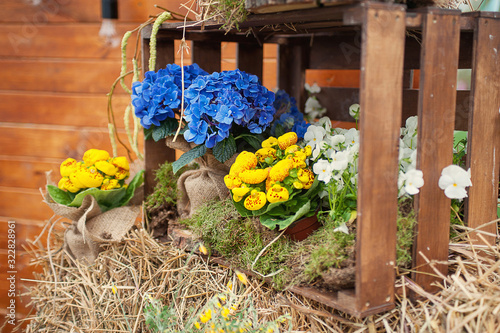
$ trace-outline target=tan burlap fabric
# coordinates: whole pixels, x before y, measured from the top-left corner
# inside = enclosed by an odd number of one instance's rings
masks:
[[[177,205],[178,211],[182,218],[190,217],[195,210],[202,204],[212,200],[221,200],[229,196],[229,191],[225,185],[224,180],[224,176],[228,174],[230,168],[236,157],[237,154],[224,163],[217,161],[209,149],[205,155],[194,160],[199,164],[200,168],[196,170],[185,171],[179,178],[177,183],[180,194]],[[196,145],[188,143],[182,136],[178,136],[175,143],[172,137],[167,137],[166,144],[168,147],[186,152],[193,148]]]
[[[74,222],[65,230],[64,247],[70,255],[79,260],[86,260],[91,264],[100,252],[101,244],[121,241],[128,231],[134,224],[141,211],[141,206],[128,206],[116,208],[103,213],[97,203],[94,197],[89,195],[84,198],[81,207],[70,207],[54,202],[48,193],[45,193],[44,202],[53,210],[54,214],[70,219]]]

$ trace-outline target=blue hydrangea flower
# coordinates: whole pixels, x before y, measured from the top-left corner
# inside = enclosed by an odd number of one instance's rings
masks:
[[[143,82],[134,82],[132,86],[132,104],[134,108],[135,115],[140,118],[142,126],[148,129],[153,125],[160,126],[160,122],[166,119],[175,117],[174,109],[178,109],[181,103],[182,88],[181,67],[175,64],[169,64],[165,69],[161,69],[157,72],[151,71],[146,72]],[[196,79],[208,74],[196,64],[188,66],[184,66],[184,74],[185,90]]]
[[[236,69],[232,71],[217,72],[196,78],[185,92],[187,107],[184,115],[188,125],[188,129],[184,134],[185,140],[197,143],[204,142],[207,148],[212,148],[219,142],[229,137],[232,126],[237,125],[246,128],[252,133],[262,133],[272,122],[276,111],[273,105],[275,98],[274,93],[270,91],[259,83],[258,77]],[[199,126],[200,121],[207,125],[207,129]]]
[[[303,115],[299,110],[297,106],[294,98],[289,96],[284,90],[280,90],[274,95],[276,96],[274,104],[273,104],[276,110],[276,114],[274,116],[275,120],[271,129],[271,135],[275,135],[276,126],[281,125],[285,132],[293,131],[297,133],[298,139],[303,138],[306,131],[310,124],[306,122]]]

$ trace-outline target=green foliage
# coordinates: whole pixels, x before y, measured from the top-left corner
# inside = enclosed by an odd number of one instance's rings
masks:
[[[182,167],[188,164],[194,160],[195,159],[202,156],[206,153],[207,149],[205,145],[203,144],[204,145],[199,145],[186,152],[183,154],[174,162],[172,164],[174,174],[178,172]]]
[[[152,125],[149,129],[144,129],[145,137],[147,139],[153,139],[156,143],[160,140],[165,139],[167,136],[174,135],[178,127],[178,121],[174,118],[168,118],[161,122],[160,126],[156,126]]]
[[[231,134],[230,136],[223,140],[217,143],[213,148],[213,154],[216,159],[220,162],[223,163],[230,159],[237,151],[236,142],[233,136]]]
[[[415,217],[415,213],[412,208],[409,212],[403,213],[400,209],[398,213],[397,224],[396,257],[396,263],[398,267],[410,268],[412,261],[412,251],[414,236],[414,229],[417,222]],[[411,199],[407,199],[410,209],[413,202]]]
[[[228,31],[234,28],[239,29],[239,24],[245,21],[248,13],[245,8],[245,1],[239,0],[221,0],[209,4],[210,12],[216,16],[221,17],[224,23],[221,28]]]
[[[142,184],[144,180],[144,171],[140,171],[135,176],[130,183],[128,187],[122,187],[118,189],[108,190],[102,190],[98,188],[90,188],[76,194],[75,194],[62,190],[55,186],[51,185],[47,185],[47,190],[51,198],[57,203],[71,207],[80,207],[85,196],[92,195],[96,200],[100,208],[104,212],[117,207],[125,206],[133,196],[136,188]]]

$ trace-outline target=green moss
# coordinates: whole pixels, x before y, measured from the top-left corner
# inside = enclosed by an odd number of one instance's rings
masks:
[[[398,267],[410,268],[412,261],[412,250],[414,238],[414,229],[417,223],[414,210],[412,208],[407,212],[402,212],[401,209],[398,213],[397,224],[396,252],[396,263]]]
[[[156,185],[153,193],[148,196],[145,202],[145,206],[147,210],[157,208],[166,203],[175,206],[177,203],[178,194],[177,181],[180,175],[185,171],[197,168],[197,165],[188,166],[182,169],[176,174],[173,173],[172,168],[172,162],[166,162],[155,171],[155,177]]]

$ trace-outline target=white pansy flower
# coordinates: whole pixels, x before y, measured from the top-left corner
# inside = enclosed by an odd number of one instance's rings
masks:
[[[359,119],[360,107],[360,105],[356,103],[357,104],[352,104],[349,108],[349,113],[351,116],[352,117],[357,120]]]
[[[306,100],[305,107],[305,112],[310,118],[314,119],[322,116],[326,113],[327,109],[322,106],[319,102],[316,97],[310,97]]]
[[[418,118],[417,116],[414,116],[407,118],[405,125],[405,135],[409,135],[413,136],[416,133],[418,124]]]
[[[305,134],[304,135],[304,141],[305,141],[307,145],[311,146],[313,149],[324,139],[326,132],[324,128],[320,126],[309,126]]]
[[[326,116],[321,118],[316,122],[317,126],[320,126],[324,128],[327,133],[330,133],[331,131],[331,119],[328,117]]]
[[[456,165],[451,165],[446,167],[442,171],[441,176],[438,183],[439,187],[443,190],[446,196],[451,199],[462,199],[467,197],[466,187],[472,186],[471,179],[470,168],[466,171],[460,167]]]
[[[402,140],[404,142],[404,146],[409,148],[412,149],[416,149],[417,145],[417,138],[416,134],[408,134],[404,136]]]
[[[415,195],[415,194],[419,193],[419,188],[421,188],[424,184],[423,176],[423,172],[420,170],[413,169],[408,171],[405,174],[405,181],[404,188],[405,192],[411,195]]]
[[[417,150],[415,149],[410,156],[411,163],[409,167],[407,168],[412,169],[416,169],[417,159]]]
[[[341,171],[346,169],[348,165],[348,152],[346,151],[340,151],[338,152],[334,152],[330,155],[331,161],[332,159],[331,166],[332,170],[336,170]]]
[[[326,183],[330,182],[330,181],[332,177],[332,171],[331,166],[329,161],[321,159],[316,162],[313,167],[313,171],[317,176],[318,174],[318,180],[323,182]]]
[[[331,146],[336,148],[339,149],[341,144],[345,142],[345,136],[340,134],[336,134],[338,135],[329,136],[327,139],[327,141]]]
[[[359,142],[359,133],[357,129],[353,128],[350,129],[344,133],[345,139],[345,143],[348,145],[353,145]]]
[[[307,83],[305,83],[304,87],[306,91],[312,94],[314,93],[318,93],[322,90],[321,89],[316,82],[312,85],[312,86]]]

